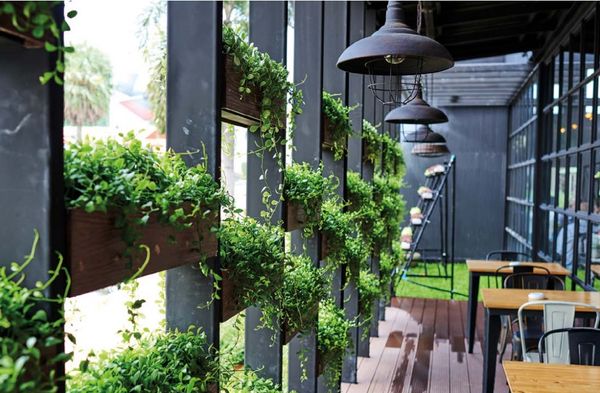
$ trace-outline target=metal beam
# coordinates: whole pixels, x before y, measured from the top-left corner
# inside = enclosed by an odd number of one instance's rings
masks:
[[[282,336],[281,331],[275,332],[269,329],[260,329],[262,313],[257,307],[251,307],[246,310],[245,333],[245,362],[246,366],[256,371],[260,376],[274,380],[277,384],[281,384],[282,374]],[[250,16],[249,27],[249,40],[260,50],[268,54],[271,58],[284,64],[286,59],[287,1],[263,2],[252,1],[249,5]],[[262,200],[262,190],[264,186],[268,186],[275,199],[277,189],[283,180],[282,173],[279,169],[279,164],[272,154],[264,154],[262,158],[253,153],[257,145],[262,145],[262,139],[258,133],[248,132],[247,179],[247,214],[260,220],[261,211],[266,210]],[[279,220],[283,219],[281,202],[272,217],[271,224],[277,225]],[[285,154],[284,146],[277,146],[284,160]],[[262,176],[264,182],[257,181]],[[285,134],[285,129],[280,131]]]
[[[322,79],[323,59],[323,2],[295,2],[294,39],[294,82],[299,83],[304,81],[302,87],[305,104],[302,113],[298,118],[293,143],[295,147],[292,157],[295,162],[306,162],[317,168],[321,158],[321,110],[323,83]],[[289,369],[288,384],[289,390],[311,393],[317,391],[318,361],[316,330],[309,333],[292,339],[289,345]],[[292,252],[301,253],[305,245],[306,254],[318,265],[320,254],[320,233],[305,242],[301,237],[300,230],[292,231]]]
[[[207,152],[206,158],[198,154],[184,156],[188,165],[193,165],[204,162],[215,179],[219,179],[220,167],[220,112],[222,75],[221,56],[222,28],[222,7],[220,2],[168,2],[167,30],[168,50],[167,98],[167,146],[177,152]],[[167,271],[166,291],[166,308],[167,328],[185,331],[190,326],[202,328],[207,335],[208,343],[218,350],[219,344],[220,301],[213,301],[210,306],[202,308],[198,306],[212,299],[213,286],[212,279],[202,276],[197,264],[192,264]],[[207,261],[216,269],[220,268],[216,257]]]

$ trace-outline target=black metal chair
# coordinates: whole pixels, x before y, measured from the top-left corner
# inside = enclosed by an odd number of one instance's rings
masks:
[[[545,350],[546,348],[546,340],[553,335],[562,334],[562,340],[566,336],[568,343],[568,356],[565,354],[556,354],[555,358],[564,359],[568,359],[570,364],[577,365],[600,366],[600,329],[594,328],[563,328],[549,331],[543,334],[539,341],[538,348],[540,356],[540,362],[548,361]]]
[[[503,282],[503,288],[541,290],[564,290],[565,286],[564,281],[560,278],[550,274],[550,272],[546,267],[518,266],[512,266],[508,265],[497,268],[497,272],[510,267],[515,273],[506,277]],[[503,344],[500,353],[501,359],[504,354],[508,343],[508,337],[512,336],[512,343],[513,359],[522,359],[521,339],[519,331],[513,331],[512,327],[515,323],[515,319],[511,317],[507,317],[503,321],[503,335],[504,341],[499,341]],[[527,318],[527,331],[526,344],[535,346],[539,338],[543,333],[543,318],[532,316]],[[538,273],[533,273],[535,268]]]
[[[514,261],[523,260],[529,260],[531,259],[530,255],[521,252],[509,250],[496,250],[489,252],[486,256],[486,260]]]
[[[518,286],[505,286],[505,280],[506,279],[502,280],[502,275],[510,273],[513,274],[530,274],[534,276],[537,275],[550,275],[550,271],[545,267],[541,266],[521,265],[504,265],[497,268],[495,276],[496,282],[496,287],[521,289],[526,289],[526,287]],[[539,271],[535,274],[533,274],[535,270]]]

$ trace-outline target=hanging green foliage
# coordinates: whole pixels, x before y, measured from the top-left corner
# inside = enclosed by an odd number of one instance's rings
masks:
[[[344,105],[341,99],[330,93],[323,91],[322,98],[322,110],[328,122],[328,129],[323,131],[330,134],[330,140],[326,142],[332,150],[334,154],[334,159],[339,160],[343,158],[347,149],[347,140],[353,134],[352,125],[349,116],[350,112],[355,109],[358,105],[350,107]]]
[[[281,393],[282,391],[281,387],[273,382],[271,379],[261,378],[253,370],[245,369],[238,372],[231,373],[231,375],[222,385],[221,391],[234,393]]]
[[[45,292],[63,273],[67,280],[67,291],[69,284],[69,278],[66,270],[62,265],[62,257],[60,257],[56,268],[50,272],[50,278],[45,282],[38,281],[32,289],[24,287],[25,269],[34,261],[39,235],[35,230],[35,237],[29,254],[21,264],[14,262],[8,267],[0,267],[0,392],[41,393],[57,392],[58,384],[65,379],[57,373],[55,367],[60,367],[61,363],[70,360],[73,355],[63,351],[64,337],[63,329],[64,319],[62,313],[53,318],[47,311],[49,307],[61,310],[66,294],[53,298],[46,297]],[[73,341],[73,335],[67,335]]]
[[[394,177],[390,177],[375,175],[373,185],[373,196],[375,203],[380,209],[379,222],[383,223],[383,231],[379,233],[380,237],[375,241],[380,246],[379,250],[389,249],[393,241],[399,238],[400,232],[400,228],[402,223],[405,210],[405,202],[403,197],[400,193],[402,184],[402,180]]]
[[[184,333],[173,331],[165,333],[158,333],[139,339],[134,346],[126,347],[122,350],[103,353],[93,359],[82,362],[78,371],[73,374],[69,384],[69,393],[93,393],[104,392],[119,393],[142,392],[171,392],[175,393],[200,392],[208,392],[219,381],[219,365],[215,358],[216,352],[210,347],[205,333],[199,330],[191,329]]]
[[[334,391],[340,382],[344,356],[351,343],[350,332],[353,323],[345,318],[344,310],[337,307],[331,300],[321,303],[319,310],[319,316],[317,334],[317,338],[319,357],[320,361],[324,368],[323,372],[327,380],[330,391]]]
[[[284,169],[284,199],[289,203],[297,204],[303,211],[306,220],[303,233],[306,238],[311,237],[319,227],[320,220],[321,206],[324,200],[332,195],[337,185],[333,176],[325,177],[323,174],[323,168],[322,163],[317,169],[313,169],[308,163],[294,163]]]
[[[381,296],[387,301],[389,301],[391,296],[390,287],[392,282],[394,269],[396,269],[404,259],[404,252],[401,248],[400,242],[397,240],[393,240],[390,250],[382,250],[380,257],[380,265],[379,267],[380,271],[379,280]]]
[[[386,176],[395,177],[403,177],[405,165],[402,149],[400,143],[386,134],[382,134],[380,137],[382,149],[382,156],[380,166],[381,170]]]
[[[380,159],[381,153],[381,139],[376,127],[366,120],[363,119],[362,133],[363,147],[363,160],[372,164],[376,164],[377,160]]]
[[[358,172],[348,171],[346,182],[347,187],[346,190],[350,210],[356,213],[356,219],[359,224],[361,234],[367,246],[370,250],[374,245],[375,241],[381,237],[381,233],[383,229],[383,223],[379,221],[380,215],[380,208],[375,202],[373,198],[373,186],[369,183],[363,180]]]
[[[381,298],[380,282],[377,276],[365,269],[361,269],[357,285],[359,297],[359,313],[361,317],[361,325],[363,329],[364,338],[368,338],[369,333],[368,328],[373,317],[373,308],[377,300]]]
[[[232,56],[235,67],[242,74],[239,89],[240,94],[247,95],[257,92],[261,98],[260,107],[260,124],[251,126],[249,131],[254,132],[260,131],[263,138],[263,145],[258,147],[255,153],[261,155],[266,151],[273,152],[277,145],[285,146],[287,140],[285,134],[279,131],[286,129],[286,114],[287,104],[290,108],[290,115],[289,119],[290,129],[294,130],[295,116],[302,112],[302,92],[292,83],[288,81],[288,70],[281,64],[271,59],[269,55],[261,52],[252,44],[247,42],[230,27],[226,25],[223,29],[223,51],[227,56]],[[291,131],[288,136],[288,139],[292,137]],[[278,152],[279,159],[282,158]]]
[[[62,37],[62,33],[70,30],[69,23],[65,20],[59,24],[54,16],[55,8],[63,3],[60,1],[27,1],[23,2],[13,1],[2,1],[0,4],[0,16],[5,15],[12,21],[12,27],[21,33],[29,34],[36,39],[44,42],[44,49],[50,53],[56,53],[56,61],[53,69],[45,72],[39,79],[42,84],[45,84],[52,80],[59,85],[63,84],[63,74],[65,71],[65,63],[64,59],[65,53],[70,53],[74,52],[74,48],[70,46],[64,46]],[[77,15],[77,11],[73,10],[66,14],[67,19],[73,18]]]

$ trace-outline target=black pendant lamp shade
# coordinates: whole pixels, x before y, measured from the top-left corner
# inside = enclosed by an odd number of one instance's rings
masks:
[[[446,143],[446,139],[440,134],[433,131],[429,130],[423,140],[422,140],[414,145],[411,151],[411,154],[422,157],[437,157],[445,155],[450,153]]]
[[[427,102],[423,100],[422,95],[421,88],[419,88],[415,98],[404,106],[397,107],[388,113],[385,118],[385,122],[396,124],[436,124],[448,122],[448,118],[444,112],[437,108],[430,106]]]
[[[377,32],[350,45],[340,56],[337,63],[339,69],[352,73],[378,75],[412,75],[432,73],[442,71],[452,67],[454,63],[452,57],[446,48],[435,40],[419,34],[404,23],[404,14],[399,1],[388,1],[385,24]]]
[[[421,124],[416,131],[411,132],[404,134],[404,142],[411,143],[446,143],[445,138],[441,135],[435,132],[427,126]]]

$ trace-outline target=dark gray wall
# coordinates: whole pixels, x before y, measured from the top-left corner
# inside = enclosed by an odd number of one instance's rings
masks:
[[[475,258],[484,257],[488,251],[502,248],[504,212],[506,150],[508,111],[507,107],[455,107],[442,108],[448,116],[450,123],[432,126],[433,130],[440,131],[446,137],[450,151],[456,155],[457,184],[456,193],[456,234],[455,253],[456,259]],[[404,193],[407,203],[407,211],[418,202],[416,191],[425,182],[424,171],[430,165],[444,162],[449,157],[431,158],[420,158],[410,154],[411,144],[402,143],[407,164],[406,185]],[[421,248],[439,248],[440,231],[437,213],[424,234]]]

